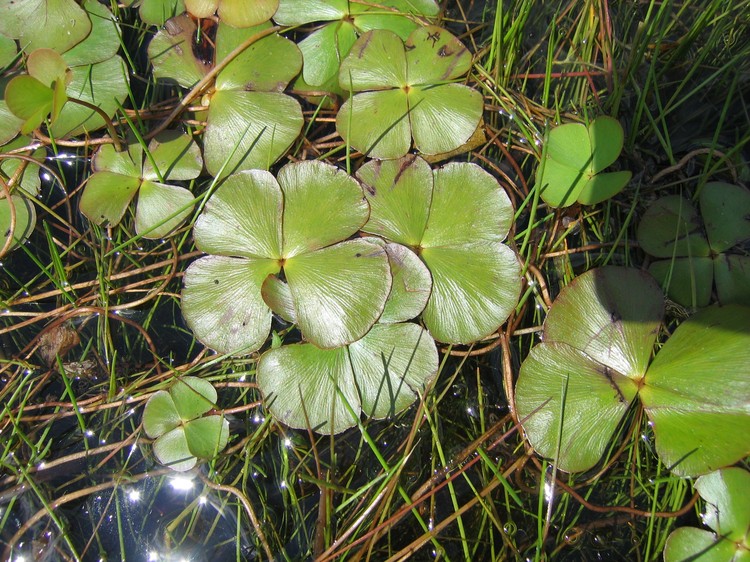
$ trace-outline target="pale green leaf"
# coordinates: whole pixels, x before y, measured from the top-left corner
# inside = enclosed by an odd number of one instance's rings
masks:
[[[433,193],[433,173],[430,167],[424,160],[413,155],[408,155],[401,159],[388,161],[370,160],[358,169],[357,176],[363,184],[365,193],[371,208],[370,218],[364,228],[365,231],[415,248],[421,244],[430,210]]]
[[[70,49],[85,38],[91,32],[91,22],[86,12],[73,0],[18,0],[0,2],[0,33],[18,40],[23,50],[28,54],[39,48],[51,48],[61,53]]]
[[[608,116],[599,116],[588,125],[588,133],[590,141],[590,145],[593,149],[592,154],[593,158],[589,168],[593,174],[597,174],[614,163],[619,156],[623,146],[624,138],[623,130],[618,120]]]
[[[220,20],[232,26],[245,28],[257,25],[270,19],[276,11],[280,0],[220,0],[218,9],[218,13]]]
[[[221,1],[222,0],[185,0],[185,8],[190,14],[197,18],[207,18],[214,15]]]
[[[281,25],[292,26],[299,25],[316,21],[330,21],[340,19],[348,15],[349,5],[348,0],[307,0],[301,3],[297,0],[280,0],[278,9],[273,17],[276,22]]]
[[[516,409],[530,443],[539,454],[554,461],[558,468],[567,472],[583,471],[592,467],[600,460],[610,441],[617,426],[637,393],[637,385],[630,378],[600,363],[582,351],[563,343],[545,342],[534,347],[522,365],[515,391]]]
[[[303,75],[305,82],[311,86],[315,86],[319,89],[323,88],[329,81],[333,81],[338,87],[338,79],[340,63],[348,54],[357,37],[354,27],[348,21],[337,21],[314,30],[297,44],[304,58]]]
[[[194,197],[190,191],[182,187],[145,180],[141,185],[139,192],[135,220],[135,229],[138,234],[149,239],[159,239],[165,237],[184,222],[191,212],[194,204]]]
[[[20,75],[11,79],[5,90],[5,101],[9,110],[18,118],[22,120],[21,130],[22,134],[28,134],[40,126],[49,115],[53,107],[53,90],[32,76],[26,75]]]
[[[168,20],[165,24],[164,29],[159,30],[148,45],[148,53],[149,59],[153,66],[153,70],[155,78],[174,82],[185,88],[192,88],[210,69],[210,65],[199,60],[193,52],[192,45],[193,38],[197,30],[195,22],[186,14],[182,14]]]
[[[185,11],[184,0],[142,0],[139,9],[139,14],[142,21],[150,25],[163,26],[167,20]]]
[[[750,256],[730,254],[720,254],[713,259],[714,271],[714,278],[719,302],[723,304],[735,303],[750,306]]]
[[[610,266],[591,270],[579,276],[560,292],[545,321],[544,341],[564,342],[585,353],[593,359],[633,379],[641,379],[645,374],[664,311],[663,296],[653,279],[645,272],[631,268]]]
[[[365,224],[369,215],[369,206],[364,196],[362,188],[356,180],[337,167],[318,161],[312,160],[285,165],[276,175],[284,195],[283,228],[283,257],[290,258],[299,254],[319,249],[352,236]]]
[[[283,196],[276,179],[268,172],[260,170],[250,170],[229,176],[209,199],[194,226],[194,235],[197,247],[207,253],[232,256],[241,256],[267,258],[281,258],[281,227]]]
[[[611,198],[620,193],[630,180],[632,176],[631,171],[618,171],[606,173],[598,173],[585,183],[578,196],[578,202],[584,205],[595,205]]]
[[[434,186],[429,217],[421,245],[425,248],[471,244],[480,241],[503,241],[507,235],[513,220],[513,208],[508,196],[494,177],[475,164],[457,162],[448,164],[434,171]]]
[[[750,454],[750,333],[747,328],[750,309],[736,305],[729,305],[722,307],[714,306],[703,310],[681,324],[662,348],[649,369],[640,395],[645,409],[653,423],[657,450],[662,461],[677,474],[684,476],[702,474],[733,463]]]
[[[270,92],[218,91],[212,96],[208,117],[208,123],[204,139],[204,156],[207,170],[213,175],[224,177],[236,171],[256,168],[267,169],[282,156],[300,133],[303,122],[301,107],[296,100],[283,94]]]
[[[89,16],[92,25],[91,31],[84,40],[63,54],[63,58],[69,67],[99,63],[113,57],[121,47],[120,28],[110,9],[96,0],[83,0],[82,6]]]
[[[477,91],[461,84],[444,84],[439,86],[412,87],[408,96],[411,126],[415,147],[424,154],[437,154],[453,151],[467,142],[476,129],[482,116],[484,105],[482,95]]]
[[[740,467],[730,467],[699,477],[695,483],[695,488],[707,503],[703,522],[723,537],[731,541],[739,543],[748,541],[750,530],[750,504],[747,500],[746,494],[750,487],[750,472]]]
[[[336,127],[338,132],[346,142],[359,151],[372,158],[390,159],[404,157],[411,145],[411,136],[409,119],[407,94],[401,89],[359,93],[350,98],[343,104],[336,117]]]
[[[266,405],[277,419],[293,428],[311,428],[319,433],[338,433],[356,424],[360,411],[360,403],[346,347],[328,350],[320,349],[310,344],[297,344],[271,349],[262,355],[257,367],[257,383],[263,394]]]
[[[420,85],[441,83],[453,80],[466,74],[471,67],[472,59],[471,53],[458,39],[445,29],[437,26],[425,26],[416,28],[405,43],[408,72],[408,84],[413,86]]]
[[[382,313],[391,285],[391,278],[387,255],[383,249],[377,245],[362,239],[347,241],[313,252],[297,255],[286,260],[284,271],[294,300],[298,326],[306,340],[322,348],[332,348],[348,344],[364,336]]]
[[[106,171],[91,174],[79,202],[79,210],[93,222],[100,225],[113,226],[119,224],[130,202],[134,197],[141,183],[139,178]]]
[[[521,287],[521,268],[518,258],[511,249],[499,242],[483,241],[471,245],[425,248],[421,255],[432,275],[433,281],[432,292],[423,314],[423,319],[432,336],[439,341],[447,343],[468,344],[488,336],[495,332],[508,317],[516,305]]]
[[[747,562],[735,557],[738,553],[735,545],[726,540],[720,540],[714,533],[701,529],[689,527],[682,527],[670,534],[666,542],[664,552],[664,562]]]
[[[380,29],[363,33],[351,48],[349,55],[341,63],[339,74],[339,84],[346,91],[383,90],[407,86],[407,62],[403,41],[393,32]]]
[[[216,81],[216,89],[221,90],[232,90],[282,92],[302,67],[302,55],[296,45],[291,41],[275,33],[254,42],[228,64],[219,74]],[[218,62],[227,57],[231,51],[253,36],[270,27],[269,23],[250,28],[236,28],[220,24],[217,32],[216,45],[216,57]]]
[[[392,416],[411,405],[419,395],[423,395],[426,388],[436,376],[438,368],[438,356],[434,341],[427,331],[415,324],[376,324],[367,335],[349,346],[349,355],[360,395],[363,413],[369,416],[380,418]]]
[[[7,198],[0,199],[0,242],[4,246],[9,238],[13,239],[9,246],[9,251],[15,249],[29,237],[36,224],[36,214],[34,204],[28,199],[20,195],[13,194],[10,199],[10,203]],[[15,223],[12,229],[11,213],[15,213]]]
[[[392,286],[382,314],[378,321],[382,323],[393,323],[406,321],[416,317],[423,311],[431,294],[432,280],[429,270],[416,254],[406,247],[395,243],[384,244],[389,261],[392,278]]]
[[[264,281],[261,288],[262,296],[264,301],[272,311],[286,321],[292,323],[296,323],[296,312],[294,308],[294,301],[290,290],[288,284],[275,275],[269,275]]]
[[[206,256],[192,263],[185,272],[182,296],[182,310],[187,324],[201,342],[222,353],[241,355],[250,353],[260,348],[267,338],[270,330],[272,317],[271,311],[262,299],[261,286],[267,276],[279,272],[277,260],[237,258],[218,256]]]
[[[12,189],[16,185],[24,194],[34,197],[40,193],[41,182],[39,174],[40,170],[40,164],[46,156],[46,151],[43,147],[33,151],[27,150],[19,155],[32,157],[34,161],[27,160],[6,155],[5,158],[0,159],[0,171],[4,177],[8,178],[8,187]],[[5,153],[32,145],[32,138],[20,136],[0,148],[0,153]],[[20,176],[13,178],[16,173],[20,173]],[[19,168],[23,166],[23,171],[19,172]]]

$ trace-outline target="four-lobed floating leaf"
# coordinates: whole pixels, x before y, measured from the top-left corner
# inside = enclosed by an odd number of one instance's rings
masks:
[[[750,239],[750,191],[741,186],[722,182],[709,182],[704,185],[699,197],[700,215],[689,200],[679,195],[668,195],[657,200],[645,211],[637,232],[638,242],[643,250],[654,257],[663,258],[652,263],[649,270],[673,300],[684,306],[698,308],[709,305],[714,287],[719,302],[750,305],[750,258],[740,250]]]
[[[204,138],[204,156],[207,172],[216,177],[224,177],[238,171],[250,169],[267,169],[282,156],[300,133],[303,123],[301,107],[295,99],[282,93],[292,78],[299,73],[302,63],[301,53],[293,42],[274,33],[259,39],[246,48],[217,74],[213,92],[205,98],[208,108],[207,126]],[[192,45],[196,30],[195,24],[186,15],[168,21],[164,29],[159,31],[149,45],[148,51],[156,77],[173,81],[186,88],[194,86],[213,66],[213,61],[205,61],[196,56],[195,50],[186,46]],[[215,61],[222,61],[239,46],[271,28],[269,23],[247,28],[235,28],[220,22],[216,35]]]
[[[259,349],[268,337],[272,315],[270,306],[279,307],[286,301],[286,316],[292,316],[306,340],[322,348],[341,347],[362,338],[381,315],[391,288],[391,276],[387,254],[382,246],[365,239],[346,240],[363,226],[369,216],[369,206],[357,181],[335,167],[316,160],[285,165],[275,177],[267,171],[252,170],[232,175],[213,194],[194,227],[195,244],[208,255],[191,264],[185,274],[182,299],[183,313],[192,330],[203,343],[223,353],[245,354]],[[269,287],[268,277],[282,275],[287,286]]]
[[[146,155],[139,140],[132,140],[125,151],[117,153],[112,145],[103,145],[93,158],[92,165],[94,172],[89,178],[80,201],[80,209],[91,221],[101,225],[114,226],[120,222],[130,202],[138,195],[135,220],[135,231],[146,238],[158,239],[168,235],[184,221],[192,210],[194,198],[189,189],[166,182],[195,179],[200,173],[203,165],[200,150],[190,136],[176,131],[167,131],[152,139]]]
[[[542,456],[553,459],[561,470],[572,472],[588,470],[599,461],[626,411],[637,395],[653,425],[657,452],[667,467],[680,476],[698,475],[733,463],[750,453],[750,410],[746,399],[750,394],[750,335],[746,323],[750,310],[737,305],[710,308],[682,323],[661,349],[652,364],[648,363],[662,319],[664,298],[654,280],[646,272],[622,267],[606,267],[587,271],[562,290],[545,320],[543,342],[535,347],[521,366],[515,393],[517,412],[530,443]]]
[[[622,149],[624,136],[621,125],[616,119],[606,116],[599,116],[586,126],[581,123],[570,123],[558,126],[550,130],[545,141],[545,159],[540,166],[536,182],[542,199],[553,207],[567,207],[577,202],[586,205],[592,205],[607,200],[621,191],[632,177],[631,171],[602,172],[616,161]]]
[[[481,93],[455,81],[470,71],[472,55],[461,42],[446,30],[433,25],[415,29],[405,42],[395,33],[380,29],[369,31],[358,39],[341,65],[339,79],[341,89],[354,94],[342,106],[337,115],[336,124],[337,130],[347,143],[369,157],[384,159],[402,158],[413,145],[420,153],[432,155],[450,152],[466,143],[478,127],[484,107]]]
[[[153,451],[159,462],[177,471],[185,471],[194,467],[200,459],[211,459],[225,448],[229,435],[229,424],[222,414],[209,414],[215,407],[217,396],[216,390],[207,380],[187,376],[176,379],[168,391],[159,390],[150,397],[145,406],[143,416],[143,427],[147,435],[155,440],[153,444]]]

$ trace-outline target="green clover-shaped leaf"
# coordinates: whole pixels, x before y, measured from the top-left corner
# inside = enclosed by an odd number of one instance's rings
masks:
[[[73,0],[25,0],[13,2],[0,2],[0,33],[18,40],[28,53],[40,48],[48,48],[63,52],[81,42],[91,31],[92,23],[84,9]]]
[[[462,43],[447,31],[431,25],[414,30],[405,42],[395,33],[385,30],[369,31],[359,38],[341,65],[339,77],[341,89],[355,94],[343,104],[337,115],[337,131],[354,148],[373,158],[399,158],[405,155],[413,144],[422,154],[435,155],[453,151],[467,142],[477,128],[483,112],[483,100],[479,92],[467,86],[452,82],[468,72],[472,56]]]
[[[546,159],[541,165],[537,181],[542,199],[554,207],[567,207],[576,202],[586,205],[592,205],[613,197],[623,189],[632,176],[631,171],[622,171],[603,173],[605,169],[614,163],[622,150],[624,134],[621,126],[617,120],[606,116],[600,116],[587,125],[580,123],[570,123],[558,126],[549,131],[545,144]]]
[[[297,101],[281,92],[300,70],[302,62],[301,54],[294,43],[273,33],[253,43],[217,74],[215,90],[210,97],[204,145],[206,168],[212,175],[224,177],[237,171],[252,169],[268,169],[289,147],[300,132],[303,122],[301,107]],[[153,39],[148,50],[157,77],[175,81],[185,87],[191,87],[209,71],[211,66],[197,57],[192,46],[200,33],[189,18],[182,16],[169,22]],[[269,22],[254,27],[234,28],[225,24],[219,24],[216,39],[216,59],[222,61],[236,48],[247,40],[270,27]]]
[[[211,255],[196,260],[186,271],[182,301],[184,316],[199,340],[223,353],[248,353],[258,349],[268,336],[271,322],[271,306],[288,310],[286,316],[293,317],[306,340],[322,348],[340,347],[359,339],[370,329],[383,311],[391,286],[391,277],[387,254],[381,246],[365,239],[346,240],[360,229],[367,220],[369,208],[357,181],[335,167],[316,161],[288,164],[278,172],[278,180],[266,171],[252,170],[229,176],[209,200],[193,228],[197,247]],[[282,272],[288,285],[287,289],[270,287],[265,278]],[[293,302],[293,311],[277,302],[285,300]]]
[[[360,168],[357,175],[366,187],[365,192],[372,209],[365,231],[411,248],[424,262],[432,277],[432,289],[423,314],[423,320],[434,338],[442,342],[468,344],[492,334],[507,318],[516,304],[520,290],[520,263],[514,252],[503,243],[511,225],[513,213],[508,197],[493,177],[474,164],[452,163],[434,171],[422,158],[410,156],[396,161],[372,161]]]
[[[167,20],[185,12],[185,5],[184,0],[139,0],[139,14],[142,21],[147,24],[160,26],[164,25]],[[130,3],[135,3],[134,0],[129,0]]]
[[[294,0],[281,0],[273,20],[282,25],[302,25],[318,21],[331,22],[322,25],[310,33],[298,43],[304,59],[302,78],[305,84],[313,89],[332,90],[338,94],[338,75],[340,64],[349,53],[358,36],[370,30],[379,29],[392,31],[404,40],[420,25],[414,20],[413,15],[431,17],[437,15],[439,6],[432,0],[387,0],[374,7],[345,0],[314,0],[301,3]]]
[[[90,177],[80,201],[80,209],[92,222],[114,226],[120,222],[131,200],[139,193],[135,226],[136,232],[147,238],[162,238],[179,226],[191,212],[194,198],[187,188],[165,183],[166,180],[189,180],[198,176],[202,168],[202,160],[199,149],[190,136],[174,131],[168,131],[155,137],[149,145],[150,158],[146,158],[138,141],[130,142],[127,151],[117,153],[112,145],[103,145],[95,156],[92,165],[94,172]]]
[[[215,414],[203,416],[213,408],[217,398],[216,390],[208,381],[194,377],[183,377],[176,380],[168,391],[160,390],[150,397],[144,409],[143,420],[144,430],[148,436],[154,439],[153,450],[159,462],[177,471],[190,470],[197,462],[198,458],[207,459],[224,449],[228,440],[228,421],[221,415]]]
[[[699,197],[700,215],[689,200],[679,195],[668,195],[657,200],[645,211],[637,232],[637,238],[644,251],[658,258],[669,258],[654,261],[649,269],[672,299],[685,306],[699,308],[709,304],[714,286],[719,302],[750,304],[750,257],[734,250],[750,240],[750,192],[741,186],[720,182],[708,182],[703,188]]]
[[[730,467],[699,477],[695,483],[695,488],[706,503],[703,521],[712,531],[690,527],[679,528],[670,534],[665,545],[664,554],[665,562],[675,562],[687,560],[694,560],[700,562],[738,562],[750,559],[750,504],[747,500],[747,491],[750,487],[750,473],[741,467]]]
[[[399,324],[377,324],[361,339],[347,346],[334,349],[321,349],[310,344],[289,345],[267,351],[261,358],[257,372],[257,379],[269,408],[275,417],[291,427],[304,428],[309,427],[321,433],[337,433],[355,425],[362,411],[368,416],[380,418],[395,414],[412,404],[437,373],[438,363],[437,350],[433,340],[425,330],[414,323]]]
[[[15,249],[29,237],[36,224],[36,214],[33,202],[24,196],[13,194],[9,201],[5,196],[0,201],[0,240],[1,248],[7,246],[9,251]]]

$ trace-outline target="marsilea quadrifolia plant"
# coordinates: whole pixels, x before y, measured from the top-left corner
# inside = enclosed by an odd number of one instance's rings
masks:
[[[438,362],[434,338],[447,343],[469,343],[493,333],[505,320],[516,303],[520,289],[520,265],[513,251],[503,244],[513,215],[509,200],[494,178],[474,164],[454,163],[435,171],[420,157],[411,156],[401,160],[369,163],[359,171],[359,181],[331,165],[316,161],[287,164],[275,177],[269,172],[252,169],[229,176],[208,201],[193,230],[197,247],[208,254],[190,265],[185,274],[182,302],[186,320],[200,341],[222,353],[244,354],[259,350],[268,338],[273,314],[297,325],[304,342],[265,351],[258,364],[258,382],[274,415],[290,426],[337,432],[355,424],[361,412],[381,418],[407,407],[436,375]],[[428,330],[410,321],[420,315]],[[377,236],[354,237],[359,231]]]

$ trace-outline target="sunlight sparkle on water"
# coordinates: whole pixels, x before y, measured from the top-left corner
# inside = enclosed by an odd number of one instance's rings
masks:
[[[172,488],[176,491],[186,491],[190,490],[194,487],[194,483],[192,479],[185,476],[175,476],[170,479],[170,484]]]
[[[134,489],[132,489],[127,492],[128,497],[131,502],[136,503],[141,500],[141,494],[140,490]]]

